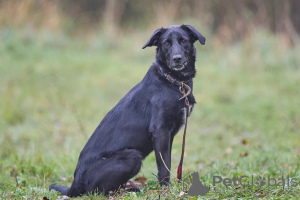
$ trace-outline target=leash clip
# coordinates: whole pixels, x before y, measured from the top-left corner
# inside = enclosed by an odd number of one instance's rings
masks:
[[[180,87],[179,88],[180,92],[184,95],[178,100],[181,100],[185,98],[189,95],[190,95],[191,91],[191,89],[188,85],[183,82],[180,82]]]
[[[179,86],[179,90],[184,96],[185,94],[185,89],[183,84],[185,83],[181,82],[180,83],[181,85]]]

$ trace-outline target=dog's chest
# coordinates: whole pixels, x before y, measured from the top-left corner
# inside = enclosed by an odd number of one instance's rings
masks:
[[[173,135],[177,134],[180,129],[184,126],[186,121],[186,117],[189,117],[191,113],[193,108],[193,104],[189,105],[189,108],[184,107],[186,106],[177,107],[176,112],[174,112],[172,116],[169,117],[172,119],[173,119],[172,124],[172,129]]]

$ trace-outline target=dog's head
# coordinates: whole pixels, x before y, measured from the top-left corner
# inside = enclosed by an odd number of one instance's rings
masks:
[[[171,26],[167,28],[160,28],[155,31],[147,43],[143,47],[143,49],[147,47],[153,46],[157,46],[157,59],[169,68],[169,70],[177,72],[181,72],[188,71],[189,66],[194,66],[196,50],[193,44],[198,40],[203,46],[205,43],[205,37],[191,25],[183,25],[179,26]]]

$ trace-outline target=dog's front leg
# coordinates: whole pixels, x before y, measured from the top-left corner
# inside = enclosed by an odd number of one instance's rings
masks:
[[[158,179],[161,185],[166,185],[169,183],[170,177],[171,160],[171,134],[166,131],[167,132],[163,131],[161,133],[157,134],[153,137],[154,148],[156,159],[158,170]]]

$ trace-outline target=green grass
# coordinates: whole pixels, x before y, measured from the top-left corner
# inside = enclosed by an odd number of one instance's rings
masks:
[[[87,140],[106,113],[136,84],[142,79],[154,59],[154,49],[140,50],[149,34],[127,35],[116,41],[100,35],[94,39],[69,38],[47,32],[22,31],[7,29],[1,31],[0,60],[0,186],[0,199],[40,199],[45,196],[51,199],[58,198],[58,194],[47,189],[51,183],[70,185],[80,152]],[[184,165],[184,176],[193,171],[199,171],[200,177],[204,184],[211,187],[210,192],[203,198],[218,199],[251,199],[255,198],[272,199],[298,199],[300,195],[300,187],[240,187],[217,185],[213,187],[213,176],[230,177],[237,176],[269,176],[279,178],[287,175],[297,179],[300,185],[300,73],[300,45],[291,49],[286,46],[284,40],[261,31],[252,36],[247,40],[238,42],[230,46],[215,45],[213,38],[208,37],[206,46],[196,45],[198,49],[197,66],[197,75],[194,81],[194,95],[198,101],[189,120]],[[163,189],[158,186],[156,178],[153,174],[157,173],[154,154],[151,154],[143,163],[142,171],[138,175],[147,177],[147,185],[143,186],[140,193],[125,193],[114,197],[125,199],[159,199],[158,190]],[[163,199],[181,199],[180,193],[183,189],[182,184],[173,178],[172,183],[159,197]],[[172,175],[176,174],[175,168],[178,164],[181,150],[182,131],[175,137],[172,154]],[[100,199],[105,197],[97,195],[89,195],[77,199]],[[185,191],[191,184],[190,176],[185,176]]]

